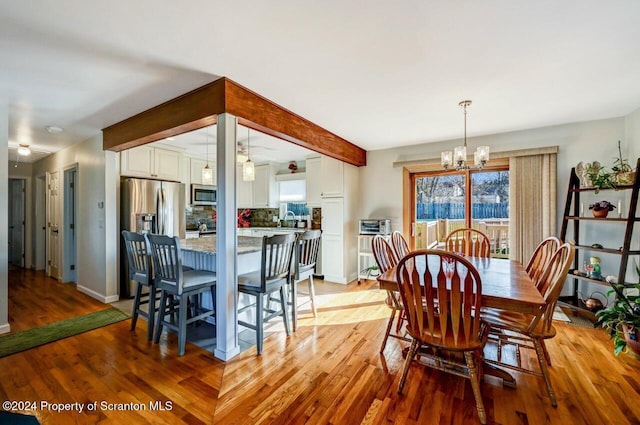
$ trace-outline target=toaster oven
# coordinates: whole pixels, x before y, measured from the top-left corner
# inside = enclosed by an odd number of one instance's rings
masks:
[[[359,222],[359,233],[365,235],[389,235],[391,232],[391,228],[390,219],[360,219]]]

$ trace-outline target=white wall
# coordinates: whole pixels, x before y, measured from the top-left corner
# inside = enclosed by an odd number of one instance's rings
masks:
[[[493,152],[550,146],[558,146],[557,181],[558,232],[560,231],[570,171],[579,161],[588,162],[597,160],[610,169],[617,152],[617,141],[622,140],[623,152],[633,165],[640,154],[638,146],[640,139],[640,110],[627,117],[568,124],[472,138],[468,139],[469,150],[473,151],[478,145],[489,145]],[[393,230],[402,230],[402,168],[393,168],[393,162],[440,157],[440,152],[462,144],[461,139],[383,150],[367,152],[367,167],[360,167],[361,188],[359,217],[391,217]],[[622,243],[625,229],[617,223],[611,224],[614,228],[581,226],[581,242],[590,240],[600,243],[606,247],[619,247]],[[619,256],[602,254],[602,270],[605,275],[617,275]],[[628,200],[623,193],[608,191],[596,196],[594,200],[606,199],[616,203],[618,199],[623,199],[623,209],[628,208]],[[592,290],[606,291],[607,287],[596,285],[585,287],[587,297]],[[587,204],[589,195],[584,195],[585,209],[588,213]],[[630,148],[632,137],[636,145]]]
[[[0,103],[0,247],[4,247],[0,251],[0,334],[11,331],[8,321],[8,250],[4,248],[8,247],[8,108],[6,103]]]
[[[105,215],[106,208],[105,203],[105,153],[102,149],[102,136],[99,135],[82,143],[70,147],[47,157],[33,164],[33,175],[41,175],[47,172],[59,171],[62,181],[63,169],[74,164],[78,164],[77,181],[77,203],[78,207],[77,216],[77,289],[104,302],[114,301],[112,287],[107,287],[106,265],[107,251]],[[64,240],[64,233],[65,229],[61,228],[60,240]],[[62,205],[64,200],[60,198],[60,211],[63,211]],[[113,260],[114,254],[109,252],[109,258]],[[112,162],[114,153],[109,153]],[[115,282],[110,282],[108,286],[114,286]]]

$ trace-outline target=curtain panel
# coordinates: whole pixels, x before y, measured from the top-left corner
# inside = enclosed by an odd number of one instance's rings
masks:
[[[510,186],[509,193],[510,200],[509,217],[510,258],[526,264],[538,244],[545,238],[557,234],[557,196],[557,153],[542,153],[539,154],[509,157]]]

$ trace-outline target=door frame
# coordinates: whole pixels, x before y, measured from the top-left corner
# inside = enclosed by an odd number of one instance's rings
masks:
[[[62,235],[62,249],[61,254],[62,282],[70,282],[77,283],[77,231],[78,227],[77,223],[78,201],[78,164],[74,163],[62,169],[62,182],[63,188],[62,193],[63,201],[62,203],[63,207],[61,212],[63,224],[60,228]],[[73,188],[69,185],[73,181]]]
[[[47,249],[46,236],[46,225],[47,203],[46,198],[47,194],[46,185],[46,174],[40,174],[35,177],[35,206],[34,210],[35,216],[35,255],[34,266],[35,270],[45,270],[46,268]]]
[[[403,222],[403,234],[406,240],[409,241],[409,249],[415,250],[415,219],[416,214],[415,207],[415,188],[414,179],[416,175],[426,176],[430,174],[436,175],[457,174],[466,173],[466,187],[470,188],[470,171],[462,172],[454,170],[444,170],[439,163],[426,163],[403,167],[403,174],[402,178],[403,184],[403,212],[402,216]],[[491,164],[484,167],[481,171],[508,171],[509,163],[509,157],[492,159]],[[471,211],[472,205],[468,203],[465,208],[467,209],[465,213],[466,218],[470,223],[471,217]]]
[[[8,196],[9,208],[9,226],[11,226],[12,208],[15,199],[15,193],[12,188],[11,181],[19,181],[21,184],[21,192],[18,200],[22,205],[21,211],[22,211],[21,237],[22,241],[22,250],[20,262],[20,267],[23,268],[27,267],[27,245],[26,228],[27,207],[26,203],[27,199],[26,193],[27,185],[27,179],[18,177],[9,177],[9,192]],[[12,253],[9,253],[9,263],[12,263]],[[12,240],[12,231],[9,231],[9,240]]]

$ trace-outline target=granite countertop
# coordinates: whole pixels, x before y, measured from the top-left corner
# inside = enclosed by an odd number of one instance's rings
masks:
[[[186,239],[180,239],[180,248],[184,251],[195,251],[210,254],[215,254],[217,237],[215,236],[209,236],[204,238]],[[262,248],[262,238],[258,237],[238,236],[238,254],[245,254],[260,251]]]

